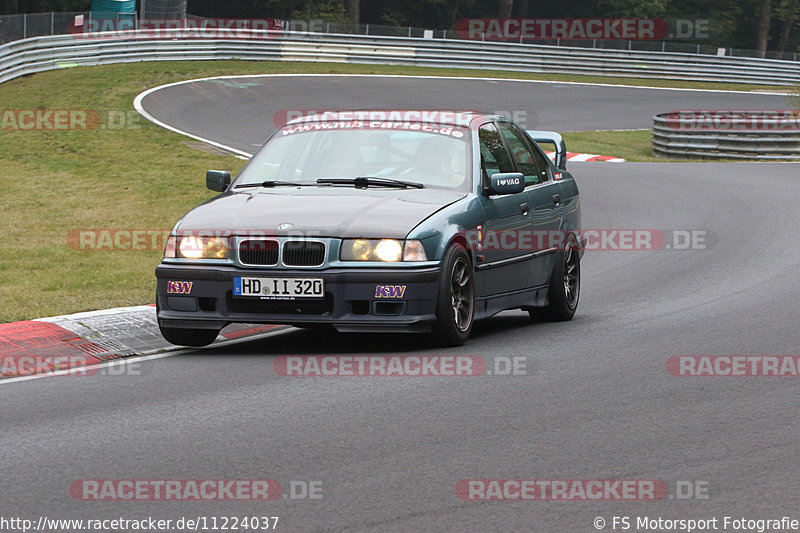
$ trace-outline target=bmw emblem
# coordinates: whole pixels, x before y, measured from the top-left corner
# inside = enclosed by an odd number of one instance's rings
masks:
[[[283,223],[279,225],[278,224],[278,229],[284,231],[292,229],[293,225],[290,223]]]

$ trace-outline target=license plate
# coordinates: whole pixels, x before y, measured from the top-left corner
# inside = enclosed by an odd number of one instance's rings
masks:
[[[324,298],[324,281],[320,278],[274,278],[252,277],[233,277],[234,286],[233,295],[245,297],[260,297],[264,299],[289,300],[300,298]]]

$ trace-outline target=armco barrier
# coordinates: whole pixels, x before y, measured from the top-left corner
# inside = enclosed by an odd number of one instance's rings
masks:
[[[191,30],[170,30],[169,36],[156,35],[146,30],[87,35],[64,35],[29,38],[0,46],[0,83],[28,74],[67,67],[141,61],[234,59],[249,60],[322,61],[486,69],[700,81],[716,81],[789,86],[800,82],[800,64],[794,61],[667,52],[650,52],[450,40],[254,30],[238,30],[235,38],[227,37],[198,39]]]
[[[764,112],[752,112],[758,120],[748,120],[751,115],[743,111],[737,117],[739,125],[756,122],[758,127],[735,127],[732,120],[728,120],[720,127],[719,121],[708,117],[693,118],[689,126],[675,113],[665,113],[654,116],[652,146],[654,155],[675,159],[731,159],[754,160],[800,160],[800,130],[797,126],[797,120],[788,120],[777,118],[764,118]]]

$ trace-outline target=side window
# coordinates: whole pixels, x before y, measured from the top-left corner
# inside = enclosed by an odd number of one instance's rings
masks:
[[[536,146],[531,146],[531,153],[533,156],[534,161],[536,165],[539,170],[539,182],[547,181],[550,177],[548,170],[549,166],[549,162],[541,149],[537,149]]]
[[[488,123],[481,126],[479,130],[479,138],[481,161],[481,167],[485,180],[497,173],[514,172],[513,165],[497,129],[492,123]]]
[[[500,127],[504,137],[510,149],[515,164],[519,172],[522,172],[525,178],[526,187],[528,186],[547,181],[548,177],[547,169],[548,165],[539,151],[531,145],[524,133],[515,125],[509,123],[501,123]]]

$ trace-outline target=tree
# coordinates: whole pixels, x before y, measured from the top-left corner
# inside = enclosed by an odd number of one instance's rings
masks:
[[[18,0],[5,0],[0,3],[0,13],[7,14],[14,14],[19,12]]]
[[[764,54],[767,49],[768,44],[769,32],[772,11],[771,4],[771,0],[761,0],[758,28],[756,42],[757,40],[757,50]]]
[[[655,18],[664,16],[668,6],[669,0],[600,0],[597,7],[602,11],[604,15],[613,18],[629,17],[630,18]]]
[[[291,16],[292,19],[308,20],[317,19],[327,22],[338,23],[346,23],[348,19],[344,6],[340,0],[306,0],[301,7],[292,11]]]
[[[346,9],[349,19],[352,24],[360,24],[360,0],[346,0]]]
[[[779,13],[780,20],[782,21],[782,26],[779,41],[776,50],[780,52],[785,52],[788,44],[791,32],[798,19],[798,0],[783,0]]]
[[[514,0],[499,0],[499,4],[498,17],[501,18],[510,18],[512,14]]]

